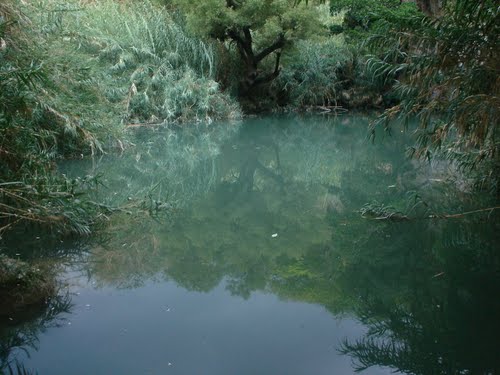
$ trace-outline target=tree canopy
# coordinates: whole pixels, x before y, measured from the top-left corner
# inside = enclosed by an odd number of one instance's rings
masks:
[[[305,38],[320,32],[322,28],[319,19],[319,12],[315,7],[299,4],[294,0],[209,0],[200,2],[195,0],[176,0],[175,2],[185,12],[188,26],[194,33],[221,41],[234,43],[243,64],[243,70],[240,85],[240,94],[245,97],[254,87],[271,81],[279,75],[280,67],[280,56],[282,49],[291,46],[294,41]],[[274,68],[264,72],[260,67],[262,62],[274,54]]]

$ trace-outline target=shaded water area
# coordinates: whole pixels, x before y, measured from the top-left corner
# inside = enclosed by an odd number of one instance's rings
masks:
[[[374,144],[366,141],[368,118],[360,116],[255,118],[236,124],[214,124],[174,130],[138,130],[132,147],[120,154],[63,163],[60,170],[71,176],[100,175],[101,186],[92,199],[109,208],[106,227],[90,239],[58,242],[23,235],[23,246],[10,244],[6,251],[19,258],[42,258],[61,268],[61,279],[69,291],[42,309],[0,321],[0,366],[16,360],[42,374],[351,374],[363,368],[365,374],[387,374],[393,371],[410,374],[494,374],[500,372],[500,271],[498,213],[489,211],[446,219],[442,216],[489,206],[486,198],[471,195],[446,180],[453,171],[443,163],[420,163],[405,158],[409,135],[379,136]]]

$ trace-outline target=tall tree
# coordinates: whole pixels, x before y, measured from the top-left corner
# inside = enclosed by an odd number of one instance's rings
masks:
[[[291,46],[296,40],[308,37],[321,31],[318,10],[314,7],[299,4],[294,0],[175,0],[186,15],[189,28],[195,33],[224,42],[229,41],[235,45],[242,62],[242,75],[240,81],[240,95],[245,96],[249,95],[255,87],[270,82],[278,76],[280,71],[280,57],[283,49]],[[263,61],[274,57],[274,69],[262,70]]]

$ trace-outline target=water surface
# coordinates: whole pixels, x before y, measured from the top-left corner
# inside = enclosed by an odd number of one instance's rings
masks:
[[[396,371],[411,374],[488,374],[500,370],[497,340],[500,329],[500,264],[498,254],[498,217],[494,211],[457,219],[429,219],[430,214],[463,212],[489,202],[458,189],[446,180],[453,170],[444,163],[421,163],[405,159],[405,151],[411,140],[407,133],[383,138],[381,133],[374,144],[366,141],[368,118],[360,116],[328,117],[249,118],[242,123],[201,125],[183,129],[141,130],[133,134],[133,146],[121,154],[64,163],[60,170],[71,176],[99,175],[103,185],[91,199],[116,210],[106,213],[108,224],[98,235],[84,241],[57,243],[35,238],[24,250],[13,247],[8,250],[21,256],[57,259],[70,294],[29,318],[14,317],[3,323],[2,361],[17,359],[42,374],[351,374],[362,368],[366,374],[386,374]]]

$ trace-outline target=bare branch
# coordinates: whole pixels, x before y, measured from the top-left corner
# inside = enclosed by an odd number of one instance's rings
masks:
[[[278,49],[280,49],[284,47],[286,41],[285,36],[282,32],[274,43],[260,52],[255,57],[256,62],[260,62],[262,60],[267,56]]]

